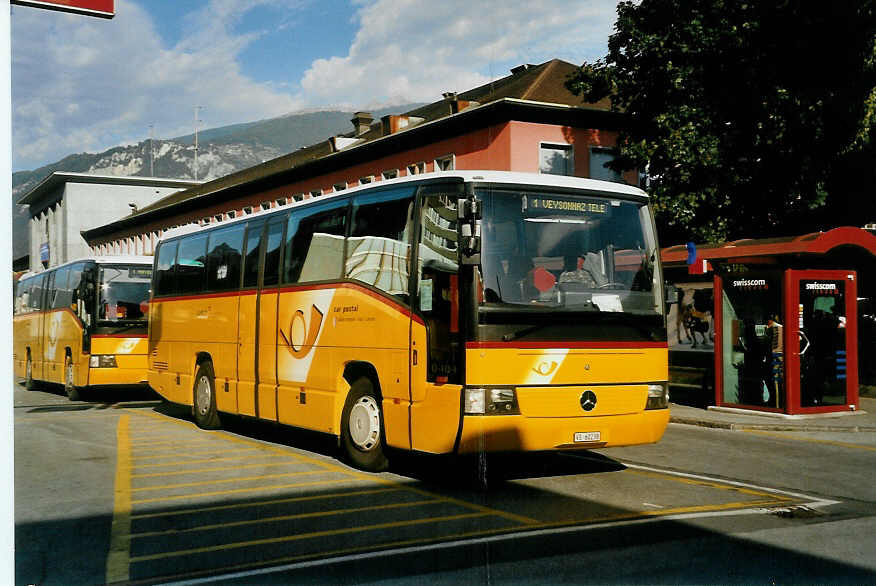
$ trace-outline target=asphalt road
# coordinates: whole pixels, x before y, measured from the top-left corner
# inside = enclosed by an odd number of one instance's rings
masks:
[[[14,384],[16,575],[17,584],[142,583],[387,583],[391,584],[598,583],[876,583],[876,434],[809,434],[726,431],[671,424],[661,444],[568,455],[554,454],[478,459],[396,456],[390,473],[366,475],[335,460],[333,443],[320,436],[232,418],[223,431],[206,432],[194,427],[185,411],[143,391],[93,394],[87,402],[70,403],[58,388],[28,392]]]

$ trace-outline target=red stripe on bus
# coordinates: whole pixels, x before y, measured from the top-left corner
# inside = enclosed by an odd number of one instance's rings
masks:
[[[420,324],[425,325],[423,319],[416,315],[409,309],[401,304],[359,284],[347,282],[340,283],[327,283],[308,285],[293,285],[262,290],[262,294],[280,294],[289,292],[323,290],[332,289],[353,289],[365,294],[391,307]],[[252,295],[257,294],[257,289],[248,290],[167,297],[153,298],[151,303],[160,303],[172,301],[206,299],[224,297]]]
[[[505,348],[528,349],[645,349],[657,348],[668,349],[668,342],[627,341],[610,341],[588,342],[560,341],[518,342],[466,342],[466,349],[486,349]]]

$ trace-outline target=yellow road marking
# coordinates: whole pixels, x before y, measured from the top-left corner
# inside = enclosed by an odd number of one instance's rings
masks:
[[[253,502],[227,505],[220,505],[190,509],[185,509],[132,515],[131,519],[135,520],[167,516],[194,514],[241,508],[249,508],[279,504],[284,504],[331,498],[341,498],[349,496],[353,496],[374,494],[398,491],[398,488],[386,487],[381,488],[321,494]]]
[[[320,558],[328,558],[358,553],[422,545],[439,542],[447,542],[514,532],[522,527],[505,527],[501,528],[479,530],[446,535],[422,537],[404,540],[398,540],[319,552],[261,560],[254,562],[212,568],[209,573],[238,571],[247,569],[299,562]],[[637,518],[656,517],[693,512],[687,508],[682,508],[638,514],[619,515],[612,517],[598,518],[556,523],[540,523],[535,526],[526,526],[521,534],[524,536],[532,531],[568,526],[572,523],[600,523],[598,522],[633,520]],[[761,503],[730,503],[718,506],[715,510],[727,510],[733,508],[748,508],[752,506],[762,506],[776,503],[768,501]],[[197,575],[201,572],[193,572],[170,576],[164,576],[165,580],[181,579]],[[708,512],[707,506],[697,507],[697,512]]]
[[[319,531],[292,535],[216,545],[135,557],[130,558],[134,562],[139,562],[204,553],[229,550],[257,546],[289,542],[315,538],[393,528],[474,518],[487,516],[489,514],[478,512],[438,517],[391,522],[362,526]]]
[[[114,503],[109,552],[107,556],[106,579],[108,583],[128,580],[130,563],[130,543],[127,537],[131,530],[131,507],[130,451],[129,436],[129,416],[123,414],[119,419],[117,431],[117,458],[114,491]]]
[[[164,535],[170,535],[235,527],[266,523],[332,516],[372,511],[393,509],[431,504],[442,503],[442,499],[431,499],[426,500],[347,508],[270,517],[198,526],[184,529],[135,533],[130,535],[131,539]]]
[[[136,462],[147,460],[164,460],[172,458],[186,457],[187,453],[177,452],[179,453],[171,454],[141,457],[134,458],[135,463]],[[226,448],[221,450],[203,451],[192,453],[191,455],[196,457],[205,455],[216,454],[227,454],[229,450]],[[248,451],[250,452],[259,450],[259,448],[249,448],[244,450],[237,450],[237,453]]]
[[[519,523],[528,524],[539,524],[538,520],[504,511],[494,509],[451,497],[441,496],[424,490],[409,486],[381,476],[363,473],[297,453],[285,451],[277,447],[268,444],[264,444],[236,436],[226,435],[225,440],[249,446],[257,446],[264,450],[289,456],[322,467],[326,469],[353,477],[357,479],[390,486],[399,487],[404,490],[430,498],[440,498],[446,502],[456,504],[467,508],[497,516]],[[190,425],[149,412],[136,412],[140,415],[158,418],[181,425]]]
[[[195,460],[180,460],[166,463],[154,464],[145,464],[134,466],[133,469],[138,470],[146,468],[157,468],[204,463],[210,463],[232,461],[246,459],[247,462],[252,462],[257,459],[273,460],[281,457],[279,455],[269,454],[270,455],[259,456],[255,458],[243,456],[234,456],[219,458],[207,458]]]
[[[333,479],[287,484],[251,487],[208,492],[148,498],[131,501],[133,505],[197,498],[228,495],[269,490],[274,490],[341,483],[354,481],[351,479]]]
[[[148,447],[144,449],[139,449],[137,445],[133,445],[134,453],[135,457],[141,457],[151,455],[161,455],[170,454],[179,456],[181,451],[185,450],[186,453],[190,453],[199,454],[204,448],[216,448],[217,440],[195,440],[180,440],[175,446],[171,445],[160,447]]]
[[[747,433],[763,436],[789,440],[798,441],[828,445],[839,447],[865,450],[870,451],[876,451],[876,447],[830,440],[824,440],[812,438],[796,437],[790,435],[786,435],[774,432],[755,430],[743,430]]]
[[[183,470],[137,474],[132,475],[132,478],[141,478],[154,477],[173,476],[202,473],[207,472],[215,472],[237,470],[253,468],[260,468],[297,465],[295,462],[278,462],[276,463],[261,463],[241,465],[209,468],[199,468]]]
[[[263,480],[295,476],[303,476],[323,473],[326,471],[320,470],[311,470],[307,471],[292,472],[277,474],[265,475],[246,477],[240,477],[182,483],[166,485],[136,487],[131,489],[132,492],[140,492],[162,490],[169,490],[173,489],[229,483],[240,482],[254,480]]]

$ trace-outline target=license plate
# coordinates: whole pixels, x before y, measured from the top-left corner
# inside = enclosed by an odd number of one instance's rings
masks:
[[[574,442],[578,443],[581,442],[596,442],[601,441],[601,432],[596,431],[594,432],[576,432],[574,435]]]

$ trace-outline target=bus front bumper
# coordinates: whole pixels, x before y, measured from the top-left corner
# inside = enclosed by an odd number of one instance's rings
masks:
[[[527,417],[519,415],[495,416],[464,416],[458,449],[459,454],[482,452],[569,450],[579,450],[653,443],[660,440],[669,421],[669,409],[657,409],[629,414],[594,417]]]

